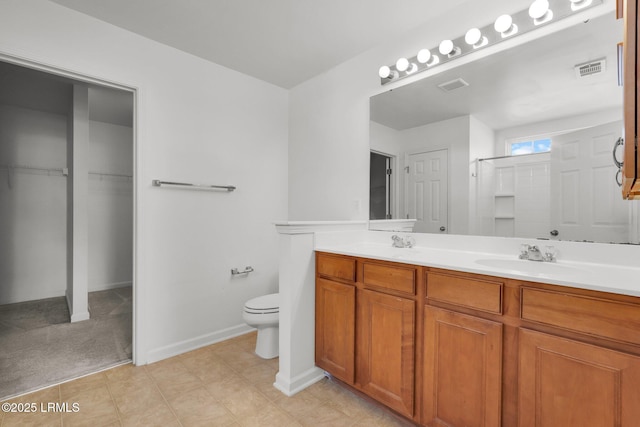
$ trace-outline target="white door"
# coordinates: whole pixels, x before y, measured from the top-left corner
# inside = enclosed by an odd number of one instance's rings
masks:
[[[409,155],[408,188],[407,200],[409,218],[416,218],[416,222],[413,231],[417,232],[440,233],[448,233],[448,154],[447,149],[429,152]]]
[[[612,150],[615,142],[622,134],[622,122],[619,121],[555,137],[552,140],[551,163],[551,201],[552,205],[551,228],[558,231],[558,238],[564,240],[587,240],[605,242],[629,242],[629,206],[620,196],[620,191],[615,181],[616,168],[612,159]]]

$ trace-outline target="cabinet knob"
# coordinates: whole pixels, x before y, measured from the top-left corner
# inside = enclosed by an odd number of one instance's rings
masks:
[[[555,237],[556,236],[560,235],[559,234],[558,230],[554,230],[556,229],[550,231],[550,235]]]
[[[444,226],[442,226],[438,229],[442,232],[446,231],[446,227]]]

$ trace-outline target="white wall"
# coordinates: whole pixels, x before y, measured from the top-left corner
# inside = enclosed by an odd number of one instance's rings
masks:
[[[66,251],[67,209],[66,178],[60,174],[49,175],[45,172],[28,171],[17,169],[11,172],[0,170],[0,281],[0,304],[5,304],[37,299],[64,296],[67,280],[66,269],[67,255]],[[53,169],[66,167],[67,139],[67,116],[0,104],[0,165],[13,165],[34,166]]]
[[[156,360],[244,330],[240,309],[248,298],[277,290],[277,235],[272,222],[287,216],[287,91],[160,44],[44,0],[3,0],[0,4],[0,52],[21,57],[85,75],[94,76],[137,88],[136,158],[137,242],[137,260],[134,290],[137,310],[135,314],[137,345],[135,355],[138,364]],[[235,185],[237,189],[234,193],[178,190],[151,187],[152,179]],[[231,278],[230,268],[252,265],[256,271],[246,278]]]
[[[399,156],[402,152],[402,148],[400,144],[400,138],[401,132],[373,121],[369,121],[370,131],[370,149],[376,151],[395,156]]]
[[[89,137],[88,228],[89,251],[88,286],[89,292],[131,284],[133,273],[133,181],[124,177],[95,174],[97,172],[131,176],[133,172],[133,129],[129,127],[95,121],[89,121]]]

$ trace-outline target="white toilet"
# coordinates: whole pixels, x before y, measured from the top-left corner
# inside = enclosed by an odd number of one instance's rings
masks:
[[[258,329],[255,353],[261,358],[268,359],[278,357],[279,353],[279,294],[275,293],[254,298],[246,302],[243,309],[243,319],[248,325]]]

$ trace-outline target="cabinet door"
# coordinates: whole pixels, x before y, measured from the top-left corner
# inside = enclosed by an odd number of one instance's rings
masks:
[[[426,306],[424,322],[423,401],[422,424],[435,426],[499,427],[501,422],[501,412],[502,324],[430,306]]]
[[[354,380],[355,336],[355,286],[331,281],[319,277],[316,282],[316,332],[315,355],[316,365],[338,378],[352,384]]]
[[[637,426],[640,419],[640,358],[600,347],[524,329],[519,330],[519,427],[555,427],[578,426],[601,427],[626,427]]]
[[[375,399],[404,415],[413,418],[414,398],[415,323],[415,301],[368,290],[360,290],[358,294],[358,341],[357,382],[361,385],[361,389]]]
[[[618,16],[622,15],[624,22],[624,30],[623,55],[624,61],[623,70],[624,80],[623,84],[625,135],[624,164],[622,177],[624,198],[640,198],[640,151],[637,150],[636,143],[640,121],[640,105],[637,79],[639,57],[638,52],[637,38],[638,27],[637,23],[638,19],[637,0],[618,1]],[[619,12],[622,3],[622,13]]]

